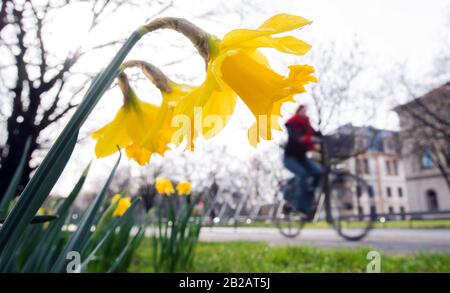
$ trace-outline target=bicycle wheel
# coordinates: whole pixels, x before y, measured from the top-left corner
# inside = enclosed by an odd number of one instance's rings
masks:
[[[363,179],[349,173],[340,173],[335,175],[331,183],[330,190],[330,209],[331,219],[334,227],[340,236],[349,241],[358,241],[365,237],[373,227],[374,217],[371,212],[365,213],[362,207],[362,202],[366,206],[370,207],[374,206],[373,196],[368,185]]]
[[[277,227],[282,235],[289,238],[293,238],[297,237],[300,233],[305,223],[303,219],[299,213],[295,211],[291,206],[286,203],[285,202],[282,211],[277,215],[275,215],[275,223]]]

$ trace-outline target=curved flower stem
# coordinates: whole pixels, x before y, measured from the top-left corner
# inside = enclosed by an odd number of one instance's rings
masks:
[[[204,31],[192,23],[183,18],[167,17],[163,17],[161,18],[157,18],[142,26],[138,31],[142,32],[142,34],[160,29],[171,29],[176,31],[180,33],[189,38],[198,51],[205,61],[206,65],[208,63],[210,55],[209,41],[208,34]]]
[[[157,67],[147,62],[139,60],[131,60],[124,62],[121,66],[122,70],[125,70],[127,68],[136,67],[142,70],[144,74],[159,90],[163,92],[170,93],[172,90],[170,86],[170,81],[164,73]]]

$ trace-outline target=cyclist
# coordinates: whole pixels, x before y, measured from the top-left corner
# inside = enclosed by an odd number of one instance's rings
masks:
[[[284,164],[286,168],[295,174],[296,178],[296,187],[292,195],[288,194],[284,195],[286,200],[290,203],[300,212],[304,213],[309,220],[313,218],[315,211],[313,205],[314,191],[320,182],[320,179],[323,173],[323,169],[319,163],[307,157],[306,153],[315,149],[320,132],[315,131],[311,125],[308,117],[306,113],[306,106],[300,104],[295,113],[285,124],[288,131],[288,141],[285,148],[284,159]]]

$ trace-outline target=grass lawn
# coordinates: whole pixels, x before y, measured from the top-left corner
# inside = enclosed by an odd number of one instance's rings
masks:
[[[365,272],[367,264],[366,255],[370,248],[346,249],[331,249],[300,246],[272,246],[264,243],[246,242],[208,243],[202,242],[197,247],[192,272]],[[399,255],[385,254],[381,253],[381,272],[450,272],[450,254],[438,253],[426,253]],[[150,251],[151,245],[149,239],[145,239],[136,253],[130,268],[130,272],[153,272]]]

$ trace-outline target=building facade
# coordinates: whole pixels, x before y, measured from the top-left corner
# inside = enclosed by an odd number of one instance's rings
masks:
[[[386,130],[377,129],[372,127],[358,127],[348,124],[339,128],[335,134],[346,138],[347,143],[340,144],[347,149],[348,157],[341,165],[346,169],[364,179],[368,184],[368,192],[361,194],[355,190],[353,196],[353,214],[394,214],[409,212],[408,193],[407,194],[404,165],[400,155],[400,151],[399,136],[397,132]]]
[[[399,106],[394,109],[398,114],[400,121],[400,134],[402,145],[402,157],[404,164],[408,195],[411,210],[420,212],[450,210],[450,192],[449,181],[444,174],[449,174],[450,170],[450,82],[406,104]]]

